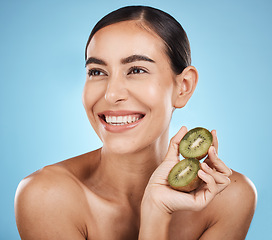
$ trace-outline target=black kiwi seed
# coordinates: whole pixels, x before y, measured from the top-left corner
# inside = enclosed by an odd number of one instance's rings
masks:
[[[200,168],[200,164],[198,160],[194,158],[187,158],[189,159],[184,159],[179,162],[173,167],[168,176],[168,181],[170,186],[174,189],[185,192],[189,192],[194,190],[195,189],[201,184],[202,180],[198,177],[197,173]]]
[[[208,150],[211,145],[213,141],[213,137],[211,133],[211,132],[206,129],[201,127],[197,127],[197,128],[192,129],[185,134],[179,145],[179,151],[182,156],[186,158],[195,158],[199,160],[206,156],[208,152]]]

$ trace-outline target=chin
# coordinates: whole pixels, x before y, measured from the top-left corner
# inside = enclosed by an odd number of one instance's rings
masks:
[[[116,143],[104,143],[103,148],[107,150],[108,153],[110,153],[118,155],[123,155],[132,153],[136,151],[135,146],[131,146],[131,144],[124,143],[118,143],[114,142]]]
[[[107,152],[108,153],[110,153],[118,155],[128,155],[133,154],[139,152],[148,146],[149,144],[142,141],[136,141],[138,140],[134,138],[132,139],[126,139],[124,138],[120,139],[116,139],[116,138],[111,141],[104,142],[103,147]]]

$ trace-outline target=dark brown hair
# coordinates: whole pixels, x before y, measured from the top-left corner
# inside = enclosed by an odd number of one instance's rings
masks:
[[[85,52],[85,61],[87,57],[87,48],[92,38],[97,31],[109,25],[120,22],[124,21],[133,20],[138,20],[142,21],[145,25],[155,32],[164,42],[166,47],[166,52],[170,60],[172,69],[176,74],[180,74],[187,66],[191,65],[191,54],[189,41],[186,33],[182,27],[172,16],[167,13],[155,8],[144,6],[127,6],[114,11],[108,14],[101,19],[94,27],[90,35],[86,45]]]

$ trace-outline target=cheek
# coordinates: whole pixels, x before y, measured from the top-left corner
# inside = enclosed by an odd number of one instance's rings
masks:
[[[86,81],[83,91],[82,96],[82,100],[85,110],[88,115],[89,116],[92,112],[92,110],[97,101],[103,96],[103,86],[99,86],[98,84],[91,83],[93,82]]]
[[[172,98],[173,88],[172,84],[168,84],[167,82],[163,84],[157,82],[157,83],[146,87],[143,91],[143,95],[146,100],[149,104],[150,108],[152,108],[152,110],[157,110],[166,113],[173,108],[172,103]]]
[[[91,125],[93,129],[100,138],[100,134],[99,129],[97,126],[97,122],[96,117],[98,117],[94,115],[94,109],[96,105],[96,104],[103,94],[103,90],[102,92],[101,87],[95,85],[98,85],[94,83],[87,80],[84,87],[82,95],[82,99],[83,105],[85,109],[86,114]]]
[[[92,101],[91,95],[92,96],[90,93],[90,87],[87,81],[84,86],[83,92],[82,95],[82,101],[85,109],[87,112],[87,109],[89,109],[90,104]]]

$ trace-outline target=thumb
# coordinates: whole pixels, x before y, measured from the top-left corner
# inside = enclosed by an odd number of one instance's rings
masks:
[[[171,140],[169,146],[168,151],[164,160],[154,172],[151,177],[150,182],[153,183],[160,183],[164,185],[170,170],[171,170],[174,165],[179,161],[179,149],[178,151],[180,141],[186,133],[187,132],[187,128],[183,126]]]
[[[179,144],[181,140],[187,132],[187,129],[184,125],[177,133],[170,141],[170,142],[167,154],[166,153],[165,161],[176,161],[179,156]]]

